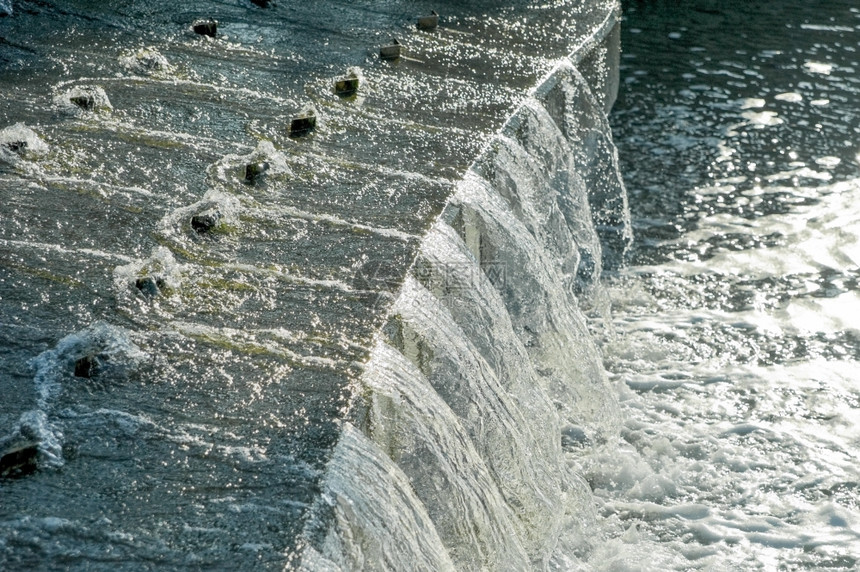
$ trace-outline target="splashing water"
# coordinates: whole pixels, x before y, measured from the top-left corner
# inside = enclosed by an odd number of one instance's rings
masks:
[[[219,22],[216,37],[200,37],[188,26],[193,17],[164,2],[38,4],[3,20],[3,125],[26,121],[34,155],[8,145],[0,165],[0,249],[0,335],[4,341],[0,374],[11,398],[0,404],[4,434],[18,440],[41,435],[35,473],[2,482],[0,562],[37,568],[49,560],[132,569],[155,562],[171,568],[404,568],[574,568],[587,560],[597,517],[583,472],[589,449],[616,440],[619,413],[584,313],[606,309],[599,275],[619,264],[631,240],[626,198],[605,114],[617,91],[617,5],[610,0],[452,6],[436,31],[403,27],[413,3],[270,4],[197,4]],[[400,35],[405,57],[391,62],[380,60],[377,47],[387,33]],[[331,80],[360,67],[355,97],[339,97]],[[315,128],[293,132],[290,123],[313,109]],[[36,356],[47,365],[22,373],[19,365]],[[27,461],[17,448],[2,458],[10,465]],[[116,335],[98,337],[94,322]]]
[[[607,332],[602,352],[611,377],[618,385],[624,424],[618,446],[594,457],[587,478],[598,498],[608,540],[591,559],[597,570],[854,570],[860,560],[858,377],[858,292],[860,173],[856,159],[857,88],[854,51],[860,14],[850,1],[814,7],[798,2],[761,5],[696,1],[683,5],[630,3],[626,8],[622,93],[612,119],[636,230],[633,265],[610,282],[615,332]]]

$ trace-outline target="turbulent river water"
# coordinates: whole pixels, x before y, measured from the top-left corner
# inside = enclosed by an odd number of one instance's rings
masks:
[[[612,320],[602,348],[606,366],[620,388],[623,422],[621,447],[596,459],[590,480],[601,503],[600,514],[615,526],[617,539],[604,548],[605,570],[856,570],[860,559],[860,352],[858,275],[860,267],[860,8],[853,2],[717,2],[695,0],[688,2],[626,2],[623,31],[622,90],[611,119],[628,190],[636,239],[630,267],[611,280]]]
[[[856,67],[860,13],[850,2],[629,1],[623,6],[621,88],[611,119],[619,13],[615,1],[221,1],[176,8],[171,2],[0,1],[0,569],[541,570],[855,570],[860,560],[860,387],[857,380],[860,255],[860,89]],[[397,36],[405,57],[383,62],[378,51]],[[439,29],[416,30],[415,15],[441,12]],[[218,20],[215,38],[193,32],[199,18]],[[316,116],[315,130],[289,132],[292,118]],[[358,80],[358,92],[335,94],[336,78]]]

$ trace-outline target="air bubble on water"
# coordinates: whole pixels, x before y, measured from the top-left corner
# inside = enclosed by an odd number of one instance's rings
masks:
[[[773,111],[762,111],[758,112],[748,111],[741,114],[748,122],[750,124],[757,127],[763,127],[779,125],[784,122],[778,115],[778,113]]]

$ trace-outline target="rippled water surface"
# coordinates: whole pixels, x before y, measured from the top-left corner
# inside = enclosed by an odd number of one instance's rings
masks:
[[[625,418],[620,450],[596,460],[590,478],[613,538],[596,558],[606,570],[855,570],[860,560],[860,303],[860,89],[860,8],[853,1],[693,2],[625,2],[621,93],[611,119],[629,195],[636,240],[630,268],[611,281],[615,330],[604,343],[604,360],[620,389]]]
[[[611,2],[204,2],[180,11],[170,2],[0,1],[0,440],[38,446],[38,471],[0,482],[0,568],[273,568],[292,566],[313,504],[336,506],[345,529],[369,515],[424,550],[428,562],[572,567],[581,561],[596,570],[855,570],[860,562],[860,7],[839,1],[627,1],[623,28],[622,90],[612,119],[637,237],[628,267],[608,278],[612,322],[601,327],[603,357],[625,414],[618,442],[595,450],[617,422],[614,394],[607,387],[572,293],[579,254],[558,224],[558,234],[532,231],[555,215],[556,185],[621,189],[600,108],[571,67],[549,107],[531,103],[466,179],[451,213],[430,229],[480,149],[574,40],[611,12]],[[480,287],[441,295],[427,275],[408,278],[395,302],[407,265],[418,254],[421,268],[479,268],[497,261],[512,266],[501,296],[486,279]],[[570,148],[595,145],[594,173],[576,173],[550,110],[575,93],[589,110],[580,119],[594,131]],[[378,440],[339,424],[353,390],[363,377]],[[285,124],[311,106],[319,115],[318,129],[306,137],[289,137]],[[440,7],[446,25],[432,34],[417,33],[414,14]],[[596,269],[596,236],[586,205],[569,205],[595,244],[578,244]],[[355,97],[338,97],[331,82],[354,67],[363,87]],[[219,19],[219,35],[212,40],[194,35],[189,23],[200,16]],[[400,35],[408,58],[383,63],[377,47]],[[388,333],[398,351],[374,337],[390,304],[399,312]],[[552,209],[514,213],[508,202],[520,194]],[[493,538],[486,555],[474,548],[482,543],[441,545],[452,538]],[[556,391],[552,407],[532,388],[548,379]],[[484,378],[515,382],[498,393],[482,392]],[[261,180],[248,180],[246,165],[269,167]],[[589,488],[573,473],[581,467],[599,506],[595,521]],[[432,428],[422,446],[401,442]],[[538,441],[544,453],[517,462]],[[550,496],[520,483],[549,483]]]

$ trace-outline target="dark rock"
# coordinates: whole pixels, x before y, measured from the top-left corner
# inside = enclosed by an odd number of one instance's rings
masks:
[[[420,30],[428,31],[436,29],[438,25],[439,21],[439,16],[437,12],[431,10],[431,14],[428,16],[423,16],[418,18],[417,24],[417,28]]]
[[[113,108],[103,87],[91,85],[74,86],[63,93],[58,94],[54,97],[54,101],[63,111],[71,112],[76,115],[81,111],[88,113],[99,112],[110,112]]]
[[[135,286],[145,295],[151,297],[159,296],[164,285],[164,281],[161,277],[146,276],[137,279],[135,282]]]
[[[84,95],[73,96],[69,98],[69,101],[81,109],[85,111],[94,111],[96,107],[96,101],[94,96],[88,94]]]
[[[244,182],[248,184],[255,184],[258,180],[262,179],[270,168],[270,163],[261,160],[260,162],[250,163],[246,165]],[[292,133],[292,126],[291,128],[291,135]]]
[[[197,34],[215,38],[217,31],[217,21],[210,19],[202,20],[197,20],[192,23],[192,29]]]
[[[359,87],[359,79],[354,73],[336,80],[334,85],[335,93],[342,97],[348,97],[354,95],[357,91]]]
[[[397,39],[392,39],[392,43],[386,46],[383,46],[380,50],[380,55],[381,59],[386,60],[393,60],[397,59],[401,57],[402,45]]]
[[[25,476],[36,471],[37,467],[38,451],[37,443],[29,443],[27,444],[20,444],[3,452],[2,457],[0,457],[0,477],[7,478],[15,478]]]
[[[192,216],[190,222],[192,229],[197,233],[202,234],[210,231],[217,225],[221,218],[220,212],[216,211],[209,211]]]
[[[5,142],[3,145],[11,151],[20,155],[26,152],[28,145],[27,141],[20,140],[22,141],[15,141]]]
[[[270,4],[270,0],[251,0],[252,4],[262,8],[268,8]]]
[[[316,127],[316,116],[312,113],[307,113],[307,114],[296,117],[291,120],[289,131],[289,135],[292,137],[304,136],[311,132]]]
[[[74,374],[77,377],[86,378],[90,378],[97,373],[98,369],[101,364],[99,358],[93,355],[87,355],[75,361]]]

